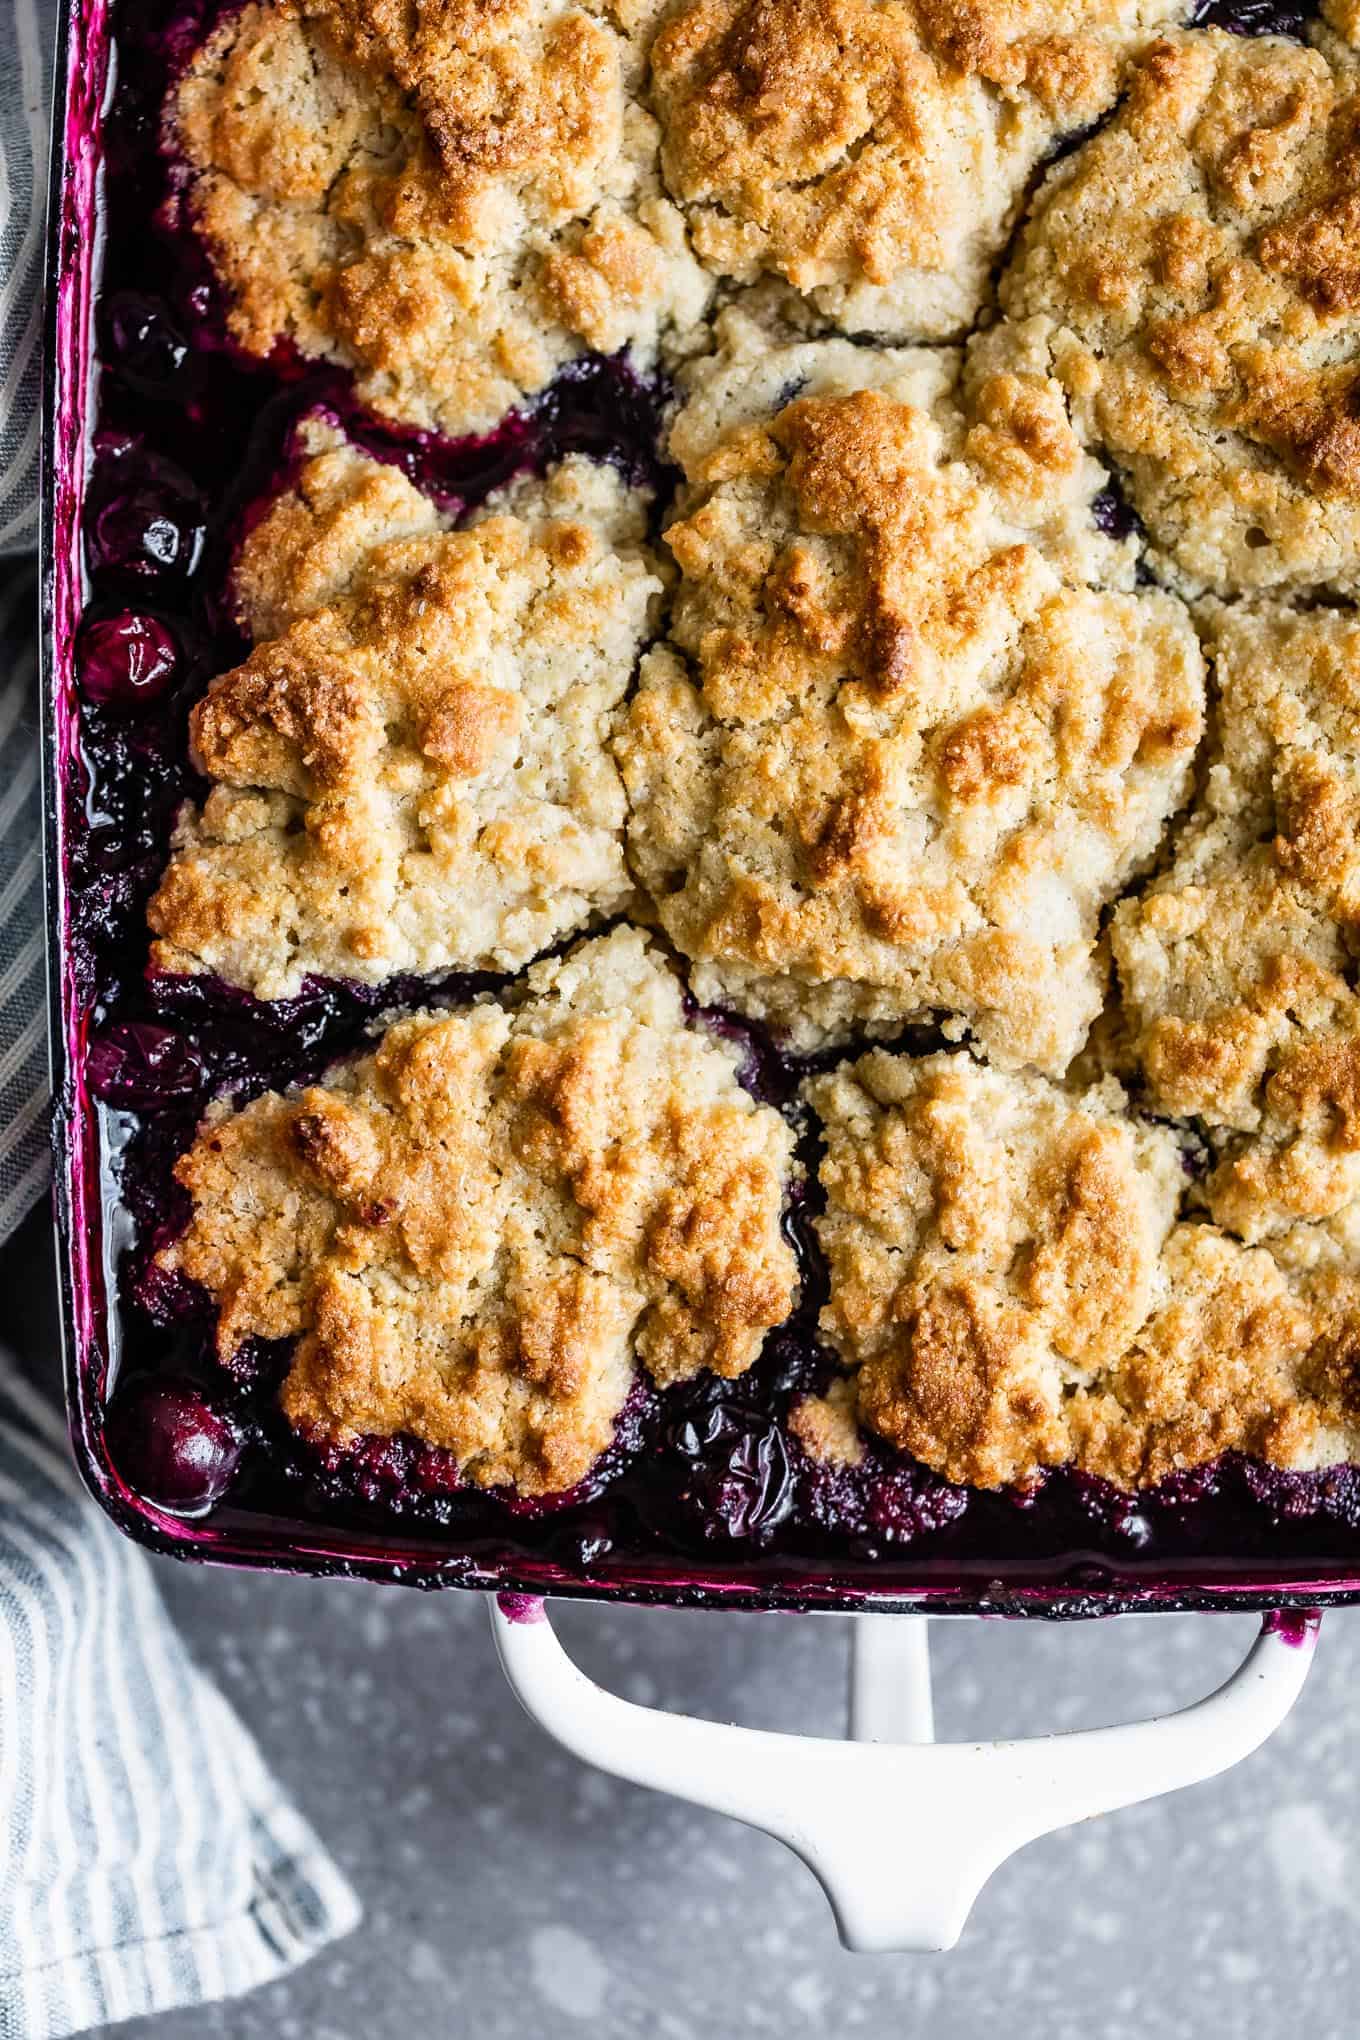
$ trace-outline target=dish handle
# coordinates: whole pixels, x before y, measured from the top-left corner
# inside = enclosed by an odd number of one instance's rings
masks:
[[[491,1599],[496,1646],[509,1683],[530,1717],[576,1756],[607,1772],[734,1817],[783,1841],[812,1869],[830,1901],[844,1946],[862,1952],[947,1950],[955,1945],[983,1883],[1014,1851],[1047,1832],[1213,1777],[1256,1750],[1282,1721],[1303,1687],[1317,1639],[1319,1615],[1270,1613],[1244,1661],[1217,1691],[1178,1712],[1132,1723],[1029,1739],[937,1744],[933,1739],[927,1620],[922,1614],[854,1616],[848,1742],[767,1731],[671,1714],[624,1700],[589,1681],[563,1650],[540,1599],[506,1595]]]

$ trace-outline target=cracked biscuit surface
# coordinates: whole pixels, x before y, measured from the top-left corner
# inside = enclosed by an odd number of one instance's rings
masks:
[[[990,274],[1035,166],[1060,137],[1098,118],[1115,100],[1126,58],[1178,11],[1169,0],[740,0],[684,0],[668,12],[651,50],[651,85],[663,136],[662,160],[668,189],[684,206],[697,253],[714,272],[749,284],[765,273],[784,277],[837,329],[895,341],[957,337],[974,321],[987,296]]]
[[[230,332],[251,353],[267,356],[280,341],[351,367],[362,399],[384,415],[453,436],[486,430],[582,351],[630,349],[645,368],[666,348],[692,345],[710,285],[688,248],[682,217],[660,188],[656,126],[639,98],[645,17],[629,7],[563,0],[264,0],[228,17],[193,59],[168,108],[167,136],[189,167],[188,212],[228,293]]]
[[[535,1495],[569,1489],[607,1446],[639,1361],[661,1385],[709,1368],[727,1377],[744,1371],[795,1300],[796,1268],[779,1223],[792,1168],[792,1138],[782,1119],[739,1088],[729,1052],[684,1023],[680,985],[635,930],[620,930],[530,971],[520,1000],[410,1016],[389,1027],[371,1054],[299,1093],[261,1096],[238,1112],[216,1108],[176,1170],[194,1205],[187,1229],[159,1258],[208,1290],[219,1307],[218,1349],[228,1361],[248,1338],[298,1339],[281,1400],[289,1420],[309,1434],[335,1440],[405,1432],[452,1452],[469,1481]]]
[[[1360,629],[1342,602],[1360,592],[1360,34],[1348,0],[1304,42],[1173,30],[1163,0],[571,0],[256,0],[222,22],[177,86],[167,129],[241,345],[339,361],[377,412],[449,435],[485,429],[589,349],[680,373],[669,451],[683,476],[663,546],[649,547],[644,495],[581,458],[511,486],[456,529],[402,475],[313,421],[298,479],[244,544],[234,588],[255,649],[193,712],[194,760],[214,784],[183,816],[152,915],[154,965],[290,997],[307,981],[521,967],[616,912],[653,921],[681,954],[696,999],[746,1013],[798,1052],[933,1023],[976,1053],[866,1054],[804,1087],[826,1134],[818,1233],[831,1276],[820,1328],[848,1371],[788,1420],[812,1458],[854,1467],[871,1432],[954,1482],[993,1488],[1066,1466],[1136,1489],[1237,1450],[1299,1470],[1360,1458]],[[452,1452],[470,1482],[540,1496],[570,1488],[602,1453],[640,1367],[660,1384],[748,1368],[797,1290],[779,1215],[795,1166],[785,1123],[738,1088],[731,1055],[685,1024],[679,980],[642,935],[620,929],[470,1007],[397,1020],[369,1054],[302,1092],[212,1113],[179,1169],[193,1217],[162,1259],[213,1294],[225,1359],[252,1337],[297,1340],[282,1406],[305,1436],[413,1435]],[[1106,461],[1147,535],[1117,539]],[[1030,211],[990,312],[991,270],[1023,203]],[[1053,142],[1093,119],[1098,130],[1029,184]]]
[[[1360,1215],[1354,1207],[1326,1225],[1299,1225],[1264,1246],[1250,1246],[1207,1223],[1176,1218],[1186,1179],[1171,1131],[1133,1117],[1113,1081],[1079,1094],[1032,1076],[1006,1076],[959,1054],[913,1059],[876,1051],[806,1087],[826,1131],[825,1212],[816,1222],[832,1280],[821,1329],[851,1368],[861,1422],[952,1480],[993,1488],[1067,1464],[1127,1487],[1152,1484],[1236,1448],[1288,1467],[1327,1465],[1352,1457],[1360,1443],[1360,1283],[1355,1274]],[[803,1415],[804,1440],[825,1434],[842,1458],[849,1447]]]
[[[357,452],[332,428],[312,422],[299,481],[246,540],[237,580],[247,624],[265,635],[242,665],[215,681],[190,718],[194,761],[215,783],[203,806],[180,816],[169,866],[150,908],[156,970],[213,973],[266,999],[294,995],[309,976],[377,982],[401,973],[517,968],[565,934],[620,908],[632,890],[623,855],[624,796],[608,741],[661,591],[656,561],[645,543],[645,500],[610,470],[577,457],[501,493],[471,523],[452,531],[400,473]]]
[[[1164,820],[1183,798],[1202,720],[1202,664],[1191,622],[1175,597],[1133,587],[1131,550],[1101,537],[1089,513],[1102,473],[1080,452],[1051,383],[999,374],[961,393],[952,354],[873,351],[838,342],[778,345],[754,320],[733,312],[722,323],[723,350],[700,376],[671,436],[688,483],[666,537],[680,569],[668,649],[649,656],[616,743],[630,804],[630,859],[666,932],[693,961],[696,994],[767,1020],[802,1047],[935,1014],[972,1032],[998,1062],[1063,1069],[1102,1002],[1095,943],[1098,912],[1156,846]]]
[[[1000,289],[1007,322],[975,343],[986,362],[1046,366],[1062,380],[1083,440],[1115,463],[1151,538],[1155,566],[1193,590],[1360,591],[1360,66],[1338,40],[1328,39],[1332,57],[1287,40],[1190,31],[1163,39],[1134,66],[1127,98],[1111,121],[1048,176]]]
[[[1238,607],[1211,608],[1205,617],[1218,680],[1216,727],[1206,785],[1168,871],[1116,912],[1111,932],[1132,1051],[1157,1110],[1204,1121],[1219,1156],[1206,1195],[1214,1218],[1249,1239],[1338,1212],[1360,1192],[1360,1001],[1353,988],[1360,916],[1360,624],[1346,611]]]

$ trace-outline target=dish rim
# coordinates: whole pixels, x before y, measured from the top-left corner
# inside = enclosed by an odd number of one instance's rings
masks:
[[[1247,1571],[1217,1561],[1167,1563],[1153,1580],[1108,1558],[1072,1553],[1065,1578],[1052,1576],[1063,1560],[1004,1562],[925,1561],[940,1574],[903,1587],[904,1559],[833,1563],[801,1559],[640,1559],[601,1578],[533,1553],[491,1564],[450,1543],[441,1555],[428,1535],[388,1529],[315,1528],[260,1514],[255,1524],[181,1520],[133,1496],[103,1451],[97,1412],[109,1365],[109,1260],[103,1236],[104,1184],[95,1107],[84,1082],[85,1019],[80,1010],[72,966],[66,872],[67,807],[79,718],[73,675],[74,636],[85,594],[81,532],[95,394],[93,312],[100,251],[100,120],[114,82],[108,0],[63,0],[58,20],[44,261],[45,295],[41,430],[40,647],[43,843],[56,1264],[67,1417],[76,1464],[86,1488],[122,1532],[152,1551],[186,1560],[308,1575],[632,1603],[790,1611],[982,1614],[1055,1619],[1191,1609],[1256,1610],[1360,1601],[1360,1560],[1314,1567],[1303,1577],[1289,1560]],[[899,1578],[877,1585],[871,1575],[890,1562]]]

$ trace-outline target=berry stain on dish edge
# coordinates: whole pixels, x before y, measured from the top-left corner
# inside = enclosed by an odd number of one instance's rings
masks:
[[[546,1620],[544,1602],[540,1597],[521,1593],[501,1593],[497,1597],[498,1608],[508,1621],[517,1625],[530,1625]]]
[[[1281,1609],[1268,1611],[1263,1626],[1264,1632],[1279,1637],[1287,1646],[1300,1649],[1317,1633],[1321,1617],[1317,1611]]]
[[[1284,1548],[1315,1556],[1310,1525],[1360,1536],[1360,1470],[1286,1473],[1231,1455],[1137,1497],[1067,1472],[1000,1494],[958,1488],[873,1439],[852,1467],[811,1460],[786,1423],[791,1402],[836,1374],[814,1331],[825,1284],[804,1201],[787,1218],[803,1277],[802,1304],[747,1376],[658,1392],[640,1381],[621,1415],[614,1444],[575,1490],[535,1503],[469,1486],[449,1455],[405,1436],[324,1447],[292,1433],[275,1404],[289,1349],[256,1343],[226,1369],[216,1357],[207,1300],[151,1262],[185,1217],[172,1171],[209,1099],[310,1080],[365,1042],[376,1013],[401,1002],[451,1004],[496,982],[456,975],[434,984],[310,984],[298,998],[266,1006],[214,981],[147,978],[144,917],[180,801],[201,789],[185,749],[187,711],[213,674],[240,658],[244,643],[223,594],[233,548],[290,467],[294,423],[318,407],[455,513],[506,480],[568,451],[584,451],[665,492],[658,442],[662,394],[618,359],[589,358],[558,378],[537,404],[483,439],[455,444],[374,423],[355,408],[343,375],[286,357],[252,364],[226,344],[213,280],[175,220],[175,177],[155,145],[168,71],[202,33],[202,14],[176,14],[156,29],[147,6],[123,6],[115,18],[119,80],[106,125],[107,261],[98,311],[99,417],[85,527],[90,598],[77,645],[82,826],[72,844],[73,943],[91,1023],[87,1081],[101,1103],[120,1205],[132,1227],[119,1272],[120,1371],[104,1427],[112,1462],[138,1496],[188,1520],[208,1512],[324,1527],[401,1527],[498,1563],[508,1551],[545,1559],[577,1577],[608,1577],[611,1565],[652,1561],[683,1582],[686,1565],[719,1553],[792,1574],[910,1555],[916,1581],[1012,1553],[1022,1566],[1119,1567],[1125,1576],[1231,1551],[1244,1569]],[[690,1009],[694,1022],[740,1048],[739,1079],[754,1096],[792,1114],[806,1063],[785,1057],[762,1029],[720,1009]],[[1247,2],[1193,16],[1242,34],[1298,33],[1309,10]],[[1137,525],[1114,483],[1095,505],[1101,528],[1122,537]],[[807,1160],[816,1130],[799,1125]]]

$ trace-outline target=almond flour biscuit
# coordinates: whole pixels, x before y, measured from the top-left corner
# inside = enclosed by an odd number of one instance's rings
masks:
[[[176,1173],[193,1200],[189,1226],[159,1259],[207,1289],[219,1309],[217,1348],[228,1361],[248,1338],[297,1339],[281,1405],[303,1432],[335,1441],[405,1432],[453,1452],[470,1482],[538,1495],[570,1488],[607,1446],[639,1361],[661,1385],[710,1369],[729,1377],[745,1371],[794,1302],[797,1273],[779,1221],[792,1169],[792,1138],[783,1120],[739,1088],[729,1051],[684,1024],[680,986],[635,930],[622,930],[530,971],[521,1000],[411,1016],[389,1027],[372,1053],[306,1090],[212,1111]]]
[[[435,537],[449,527],[432,499],[415,486],[396,465],[367,456],[320,411],[302,419],[294,451],[301,457],[294,483],[271,503],[265,516],[246,534],[235,559],[229,588],[238,619],[254,643],[282,636],[291,625],[354,593],[355,583],[378,548],[403,540]]]
[[[1127,98],[1109,124],[1049,174],[1000,290],[1009,323],[977,341],[985,364],[1044,364],[1062,380],[1082,439],[1116,464],[1149,534],[1157,571],[1194,590],[1360,591],[1360,66],[1287,41],[1206,31],[1167,36],[1135,64]]]
[[[680,568],[668,649],[649,655],[615,747],[629,796],[629,858],[666,932],[693,961],[696,994],[770,1022],[800,1047],[935,1014],[974,1034],[998,1063],[1063,1070],[1102,1003],[1094,949],[1099,911],[1157,845],[1163,821],[1184,797],[1203,715],[1199,645],[1180,602],[1134,586],[1129,549],[1100,536],[1089,513],[1102,473],[1080,452],[1054,385],[1004,374],[979,383],[963,407],[953,354],[870,351],[842,342],[776,346],[757,324],[733,313],[722,323],[723,352],[699,375],[671,438],[688,483],[666,538]]]
[[[764,273],[784,277],[837,329],[896,341],[960,336],[973,322],[988,295],[990,275],[1034,169],[1060,136],[1096,119],[1113,104],[1127,58],[1180,11],[1170,0],[883,0],[683,0],[669,12],[652,46],[651,79],[667,187],[685,208],[695,248],[710,270],[748,284]]]
[[[358,453],[330,428],[312,425],[300,480],[244,547],[237,589],[247,621],[266,635],[243,664],[215,681],[190,718],[194,763],[216,783],[202,806],[181,814],[167,871],[149,910],[155,970],[213,973],[268,1000],[297,994],[307,976],[379,981],[397,974],[518,967],[562,936],[620,908],[632,890],[623,855],[624,792],[608,746],[639,649],[653,626],[662,580],[645,540],[645,501],[610,470],[576,457],[495,497],[474,522],[450,531],[401,476]]]
[[[788,1418],[788,1429],[807,1455],[822,1465],[853,1467],[864,1462],[864,1442],[858,1418],[856,1386],[852,1378],[834,1380],[823,1395],[802,1395],[791,1405]]]
[[[399,7],[394,0],[264,0],[230,16],[193,59],[166,112],[169,144],[189,165],[188,212],[228,293],[230,332],[248,352],[265,357],[281,342],[350,367],[363,401],[387,416],[452,435],[485,431],[582,351],[630,349],[645,368],[667,348],[693,345],[710,286],[689,250],[681,216],[659,185],[656,125],[638,97],[645,57],[639,14],[592,0],[473,0]]]
[[[1219,686],[1215,739],[1204,795],[1168,872],[1116,911],[1111,934],[1131,1046],[1157,1110],[1204,1120],[1220,1158],[1206,1188],[1209,1208],[1219,1223],[1249,1238],[1334,1214],[1360,1194],[1360,1002],[1352,988],[1360,913],[1360,623],[1348,613],[1324,609],[1300,613],[1235,606],[1205,614]]]
[[[1236,1448],[1293,1468],[1336,1463],[1360,1446],[1356,1361],[1360,1358],[1360,1283],[1354,1275],[1357,1213],[1336,1227],[1302,1226],[1267,1249],[1247,1246],[1208,1224],[1176,1219],[1187,1181],[1172,1133],[1134,1118],[1114,1081],[1079,1094],[1034,1077],[1005,1076],[960,1054],[917,1059],[876,1051],[806,1087],[826,1132],[825,1211],[816,1224],[832,1277],[821,1329],[852,1369],[860,1421],[951,1480],[993,1488],[1068,1463],[1126,1487],[1150,1484]],[[845,1427],[802,1413],[800,1432],[846,1459]]]

